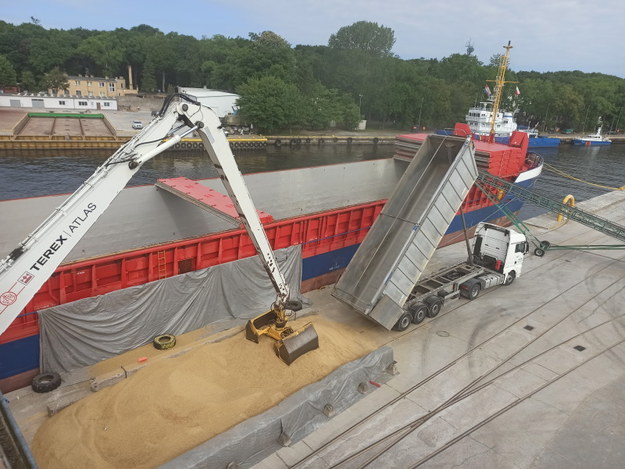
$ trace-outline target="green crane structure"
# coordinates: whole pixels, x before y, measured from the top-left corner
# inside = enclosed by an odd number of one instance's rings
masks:
[[[582,210],[551,199],[535,190],[530,190],[486,172],[480,171],[476,184],[497,206],[511,221],[515,226],[536,244],[535,254],[542,257],[547,249],[573,249],[586,250],[609,249],[625,249],[625,245],[552,245],[547,241],[540,241],[532,234],[527,226],[497,199],[490,188],[503,191],[508,195],[545,209],[556,214],[560,214],[569,219],[625,242],[625,227],[616,223]]]

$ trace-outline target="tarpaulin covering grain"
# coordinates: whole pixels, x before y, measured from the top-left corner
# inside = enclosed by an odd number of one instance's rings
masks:
[[[275,299],[276,295],[266,272],[257,257],[252,257],[118,291],[57,306],[41,311],[40,318],[41,364],[43,370],[62,372],[90,365],[150,342],[155,336],[163,334],[182,334],[219,321],[234,319],[249,319],[267,310]],[[289,285],[292,298],[298,298],[301,275],[301,246],[294,246],[275,252],[280,269]]]

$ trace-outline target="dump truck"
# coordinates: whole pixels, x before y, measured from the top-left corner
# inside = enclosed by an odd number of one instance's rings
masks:
[[[450,267],[423,281],[419,281],[427,265],[478,175],[472,139],[452,136],[429,135],[416,153],[378,218],[332,291],[333,296],[351,306],[357,311],[386,328],[404,330],[413,322],[421,322],[426,315],[435,316],[445,301],[462,293],[475,297],[481,289],[509,282],[519,275],[523,256],[528,248],[525,236],[514,231],[485,223],[478,228],[473,255],[466,262]],[[506,255],[510,249],[520,249],[520,257]]]

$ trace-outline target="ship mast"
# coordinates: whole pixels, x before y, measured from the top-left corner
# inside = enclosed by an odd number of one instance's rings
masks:
[[[489,142],[494,142],[496,120],[501,99],[503,92],[503,87],[505,83],[516,83],[518,82],[505,81],[505,73],[507,69],[509,58],[509,52],[512,47],[511,45],[511,41],[509,41],[507,46],[503,46],[506,52],[501,56],[496,80],[494,80],[495,93],[492,109],[491,124],[489,136]],[[493,82],[493,80],[486,80],[490,82]]]

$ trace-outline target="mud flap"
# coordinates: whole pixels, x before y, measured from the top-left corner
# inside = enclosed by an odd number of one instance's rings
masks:
[[[292,363],[298,358],[308,352],[319,348],[318,336],[311,322],[309,324],[285,337],[281,340],[276,342],[275,347],[277,355],[288,365]]]

